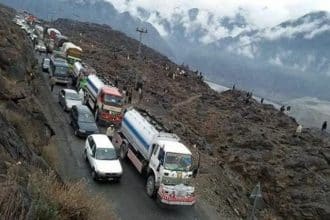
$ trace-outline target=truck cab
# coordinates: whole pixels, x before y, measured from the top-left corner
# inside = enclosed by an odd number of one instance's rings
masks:
[[[118,89],[119,88],[109,86],[104,84],[96,75],[87,75],[87,81],[85,88],[84,86],[85,94],[85,103],[90,106],[94,113],[96,121],[107,124],[111,124],[118,125],[121,123],[123,116],[123,98],[121,94]]]
[[[117,88],[113,87],[106,86],[101,89],[101,90],[100,94],[98,98],[98,103],[101,103],[101,108],[96,109],[95,116],[96,120],[99,120],[107,122],[108,121],[112,122],[114,124],[118,124],[121,122],[122,118],[123,98]]]
[[[177,141],[169,140],[158,140],[158,142],[153,145],[153,149],[149,164],[148,177],[146,187],[147,194],[152,197],[155,196],[163,203],[171,205],[193,205],[195,202],[194,188],[191,184],[193,175],[192,168],[192,154],[183,144]]]

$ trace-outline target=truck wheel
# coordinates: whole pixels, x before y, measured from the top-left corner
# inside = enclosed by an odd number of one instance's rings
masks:
[[[120,147],[120,156],[122,160],[126,159],[127,155],[127,148],[125,143],[123,143]]]
[[[156,194],[155,179],[154,174],[153,176],[152,174],[148,176],[146,186],[146,191],[149,197],[154,198]]]

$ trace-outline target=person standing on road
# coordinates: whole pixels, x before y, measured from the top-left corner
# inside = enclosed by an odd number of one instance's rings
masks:
[[[114,81],[115,88],[116,87],[118,87],[119,80],[118,75],[117,75]]]
[[[138,90],[139,98],[139,102],[141,102],[143,97],[143,94],[141,86]]]
[[[83,103],[85,96],[84,92],[82,88],[80,88],[78,93],[80,98],[82,101]]]
[[[111,141],[112,141],[113,136],[115,131],[114,125],[112,123],[107,129],[106,134]]]
[[[128,87],[124,86],[122,92],[124,105],[125,104],[127,103],[127,88]]]
[[[128,104],[131,104],[132,100],[132,92],[133,92],[131,88],[129,91],[127,91],[128,100],[127,98]]]
[[[53,92],[54,87],[56,83],[56,81],[54,77],[52,77],[51,76],[50,81],[51,92]]]
[[[298,136],[302,133],[302,129],[303,129],[302,125],[299,124],[296,129],[296,135]]]
[[[321,127],[322,132],[325,132],[327,128],[327,121],[324,121],[322,125],[322,129]]]

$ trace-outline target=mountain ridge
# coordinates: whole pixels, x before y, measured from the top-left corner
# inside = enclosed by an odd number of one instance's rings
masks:
[[[183,63],[204,73],[205,77],[220,84],[230,87],[235,83],[244,89],[252,90],[260,96],[281,101],[307,96],[311,96],[330,101],[330,96],[327,92],[330,73],[330,64],[329,60],[330,54],[329,41],[330,26],[329,13],[324,11],[312,12],[291,20],[283,22],[275,26],[261,29],[247,22],[245,18],[247,12],[243,9],[238,9],[234,15],[222,17],[194,7],[186,12],[179,8],[174,10],[170,19],[164,18],[157,10],[149,11],[143,8],[137,8],[138,17],[134,17],[130,12],[119,12],[110,1],[99,0],[93,1],[85,0],[81,1],[72,1],[86,6],[77,13],[61,12],[64,17],[99,23],[105,23],[103,18],[110,16],[108,24],[114,29],[124,32],[129,36],[138,39],[135,29],[144,20],[143,26],[147,27],[149,33],[143,36],[143,43],[161,52],[177,63]],[[29,9],[41,6],[36,3],[29,5],[32,0],[0,0],[17,7],[21,4]],[[96,17],[87,16],[89,11],[100,10]],[[48,8],[56,7],[55,0]],[[205,20],[200,22],[200,16]],[[49,13],[42,16],[49,17]],[[70,0],[63,0],[62,3]]]

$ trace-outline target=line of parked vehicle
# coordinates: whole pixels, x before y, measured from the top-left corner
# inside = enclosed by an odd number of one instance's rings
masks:
[[[59,52],[52,49],[46,48],[44,41],[53,42],[49,38],[53,39],[57,37],[52,33],[61,34],[53,28],[48,28],[48,34],[44,34],[44,29],[39,22],[35,22],[36,18],[32,16],[17,15],[13,21],[22,27],[26,32],[30,38],[34,44],[36,52],[48,54],[42,59],[41,66],[42,71],[49,73],[49,78],[53,78],[57,84],[63,84],[67,87],[70,82],[77,89],[61,88],[58,94],[58,102],[65,112],[69,112],[70,116],[70,123],[76,137],[86,138],[84,149],[84,155],[91,168],[91,175],[94,180],[105,179],[109,180],[120,181],[123,171],[119,158],[113,145],[106,134],[101,134],[96,122],[100,118],[108,124],[113,123],[113,120],[104,120],[107,116],[106,109],[112,109],[116,113],[114,117],[118,117],[118,113],[122,113],[121,104],[122,96],[117,88],[113,88],[103,83],[96,75],[96,71],[86,65],[76,61],[70,71],[70,66],[65,56],[59,55]],[[67,43],[65,47],[76,47],[71,43]],[[81,61],[80,59],[74,59],[71,55],[70,60]],[[93,110],[95,108],[96,115],[94,118]],[[97,108],[101,106],[100,110]]]
[[[197,167],[193,165],[193,159],[191,151],[185,146],[177,135],[170,132],[150,114],[144,110],[130,107],[123,109],[123,97],[119,89],[115,87],[109,82],[101,79],[93,68],[82,62],[79,57],[82,52],[81,48],[72,44],[62,45],[58,52],[56,48],[63,42],[68,43],[68,38],[61,35],[60,31],[49,27],[41,31],[42,27],[38,24],[37,30],[38,37],[42,39],[40,33],[44,33],[43,39],[46,43],[46,53],[53,53],[48,57],[44,58],[42,62],[42,69],[49,72],[50,77],[55,78],[57,83],[67,84],[70,82],[75,89],[62,88],[58,95],[58,100],[64,111],[70,112],[70,123],[76,136],[86,138],[84,149],[84,156],[91,168],[91,174],[94,180],[102,179],[119,181],[124,173],[115,149],[119,149],[121,160],[129,159],[141,175],[146,176],[146,194],[152,198],[156,198],[162,203],[172,205],[194,205],[196,201],[195,190],[191,179],[198,173],[199,160]],[[104,134],[101,135],[96,122],[102,122],[116,126],[116,130],[110,138]],[[64,52],[64,56],[59,57],[60,51]],[[69,53],[68,48],[74,48]]]

